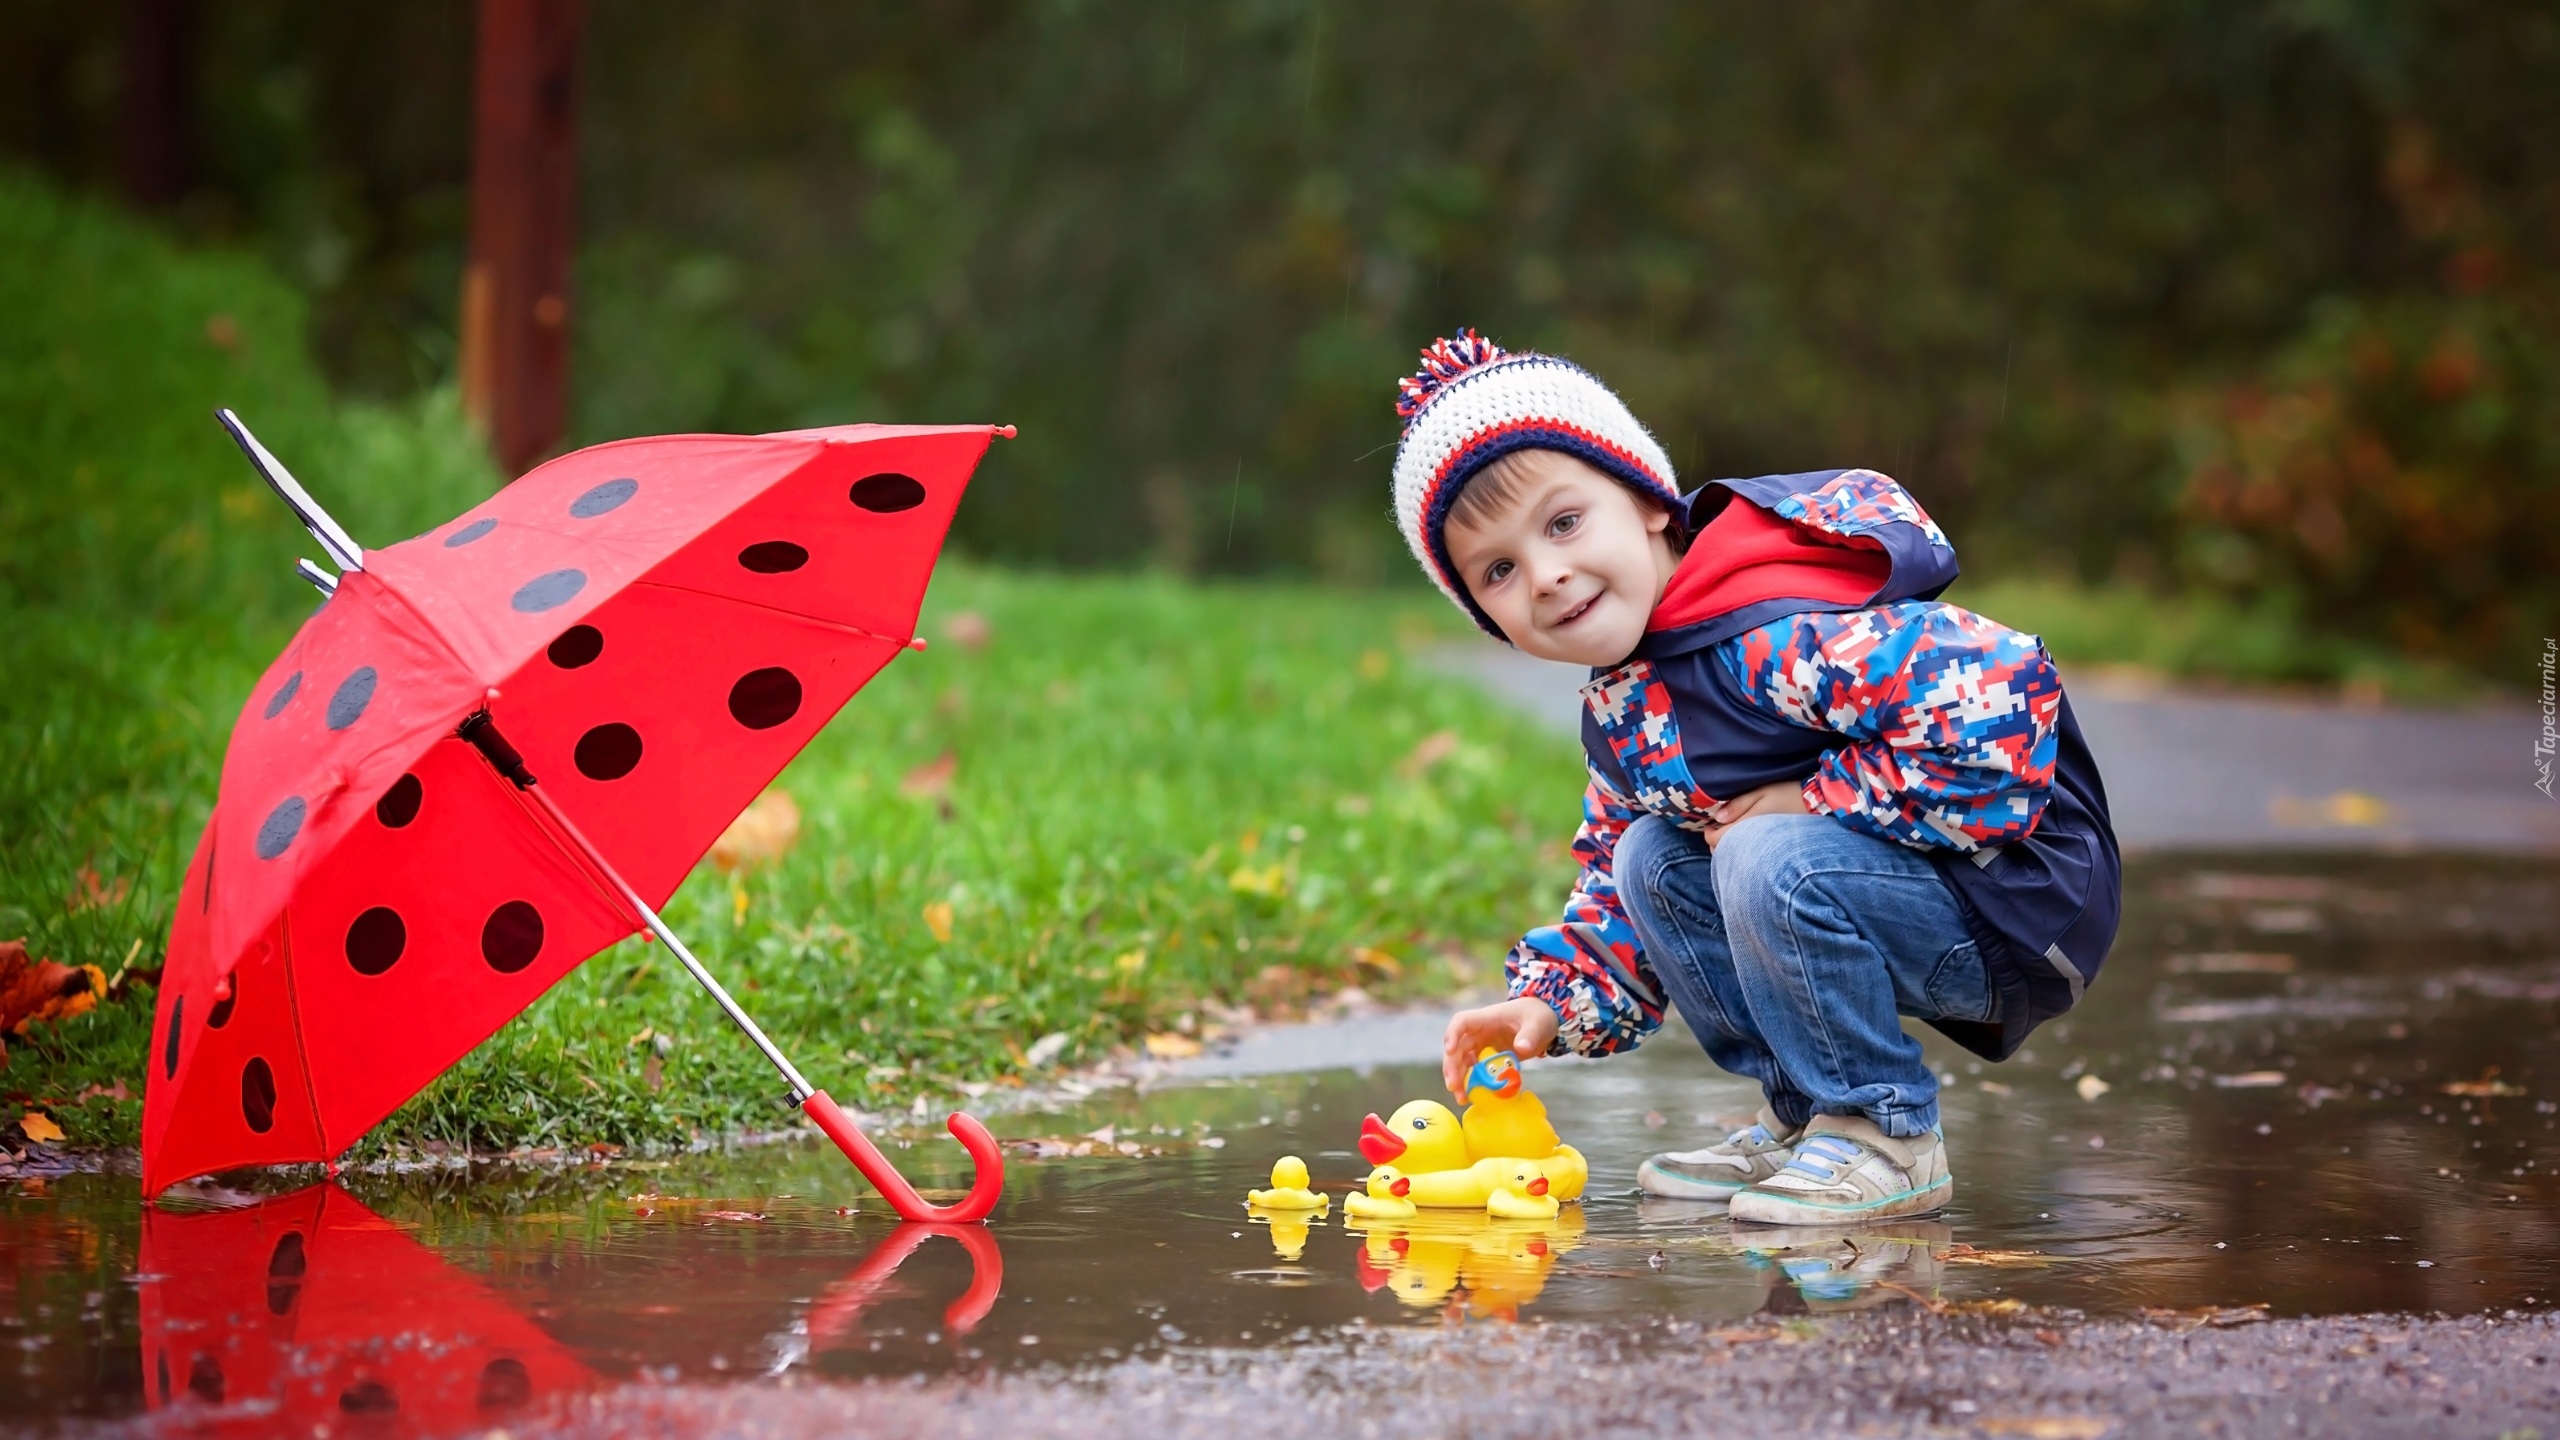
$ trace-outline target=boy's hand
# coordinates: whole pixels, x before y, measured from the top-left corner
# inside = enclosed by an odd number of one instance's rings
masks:
[[[1559,1030],[1559,1016],[1545,1002],[1533,997],[1521,997],[1460,1012],[1452,1017],[1444,1033],[1444,1086],[1463,1103],[1465,1078],[1482,1048],[1509,1049],[1522,1058],[1544,1055]]]
[[[1802,796],[1803,781],[1788,780],[1765,785],[1719,803],[1708,812],[1712,824],[1702,833],[1712,850],[1720,844],[1725,833],[1745,820],[1763,815],[1811,813]]]

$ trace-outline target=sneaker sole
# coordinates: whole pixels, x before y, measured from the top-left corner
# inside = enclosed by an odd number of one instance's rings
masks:
[[[1638,1188],[1645,1193],[1661,1198],[1696,1201],[1727,1202],[1749,1188],[1748,1183],[1699,1181],[1658,1169],[1649,1160],[1640,1165],[1637,1175]]]
[[[1819,1225],[1853,1223],[1885,1218],[1905,1218],[1935,1214],[1951,1200],[1952,1179],[1948,1176],[1922,1189],[1854,1204],[1832,1204],[1792,1199],[1757,1189],[1736,1194],[1730,1202],[1729,1213],[1736,1220],[1775,1225]]]

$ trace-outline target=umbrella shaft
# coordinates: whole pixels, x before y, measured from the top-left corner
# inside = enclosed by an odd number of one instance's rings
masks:
[[[806,1100],[816,1090],[712,975],[558,807],[553,804],[537,784],[523,787],[595,868],[639,915],[648,930],[661,940],[732,1021],[763,1054],[790,1085],[794,1105]]]

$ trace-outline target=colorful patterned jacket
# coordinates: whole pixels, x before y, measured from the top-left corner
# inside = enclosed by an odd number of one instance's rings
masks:
[[[1713,481],[1686,497],[1680,524],[1695,537],[1684,573],[1718,537],[1700,533],[1732,504],[1758,508],[1732,517],[1815,558],[1829,546],[1839,562],[1824,570],[1765,568],[1759,573],[1816,593],[1756,598],[1749,583],[1733,585],[1649,633],[1631,658],[1585,685],[1584,741],[1589,781],[1574,851],[1582,873],[1559,924],[1530,931],[1507,961],[1510,993],[1544,999],[1563,1019],[1553,1053],[1607,1054],[1636,1045],[1661,1023],[1665,994],[1619,901],[1613,875],[1617,837],[1645,813],[1697,829],[1715,802],[1776,781],[1801,780],[1807,806],[1861,832],[1927,851],[1953,889],[1992,976],[1993,1003],[1985,1017],[1932,1022],[1955,1041],[1990,1059],[2007,1058],[2035,1026],[2075,1005],[2111,946],[2120,904],[2120,862],[2099,777],[2041,641],[1934,599],[1958,572],[1948,539],[1898,484],[1870,470]]]

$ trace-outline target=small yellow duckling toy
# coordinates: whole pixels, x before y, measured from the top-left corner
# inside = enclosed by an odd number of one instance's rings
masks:
[[[1344,1208],[1346,1217],[1374,1220],[1410,1219],[1417,1214],[1417,1207],[1409,1197],[1412,1187],[1412,1181],[1395,1167],[1382,1165],[1373,1170],[1366,1183],[1365,1190],[1346,1195]]]
[[[1322,1215],[1329,1207],[1331,1197],[1311,1191],[1308,1168],[1298,1156],[1282,1156],[1273,1166],[1271,1173],[1272,1189],[1253,1190],[1248,1193],[1248,1206],[1271,1211],[1313,1211]]]
[[[1486,1208],[1490,1216],[1503,1219],[1545,1220],[1555,1218],[1561,1209],[1559,1200],[1552,1194],[1549,1179],[1535,1166],[1525,1162],[1508,1162],[1497,1189],[1488,1197]]]
[[[1470,1153],[1477,1158],[1498,1157],[1542,1158],[1551,1155],[1563,1143],[1548,1118],[1543,1102],[1526,1088],[1521,1066],[1514,1052],[1483,1047],[1464,1084],[1469,1105],[1462,1120],[1462,1131]]]

